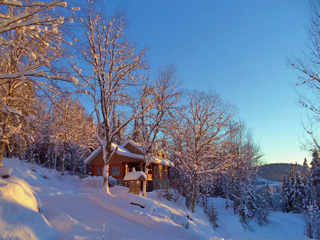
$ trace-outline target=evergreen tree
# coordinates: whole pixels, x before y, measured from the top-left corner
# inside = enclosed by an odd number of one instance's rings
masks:
[[[284,212],[291,212],[302,213],[308,203],[312,198],[312,191],[310,179],[307,174],[307,169],[301,171],[297,164],[293,165],[293,163],[288,173],[284,176],[283,180],[283,184],[281,200]]]
[[[315,199],[320,199],[320,160],[318,151],[314,150],[312,155],[311,168],[311,179],[314,190]],[[318,201],[317,203],[319,207],[320,205],[320,201]]]
[[[306,158],[304,159],[303,168],[301,174],[302,182],[304,187],[303,200],[303,207],[305,211],[307,207],[310,202],[314,200],[314,193],[312,183],[310,170],[308,166],[307,160]]]
[[[265,192],[265,196],[264,196],[268,209],[274,209],[275,207],[273,197],[273,191],[272,187],[268,184],[266,186]]]
[[[280,200],[282,204],[282,208],[283,212],[290,212],[289,201],[290,181],[289,183],[289,174],[285,174],[283,177],[282,186],[282,191],[281,198]]]
[[[304,191],[304,187],[302,183],[300,171],[297,165],[298,164],[294,165],[292,170],[291,187],[289,194],[289,201],[291,209],[291,211],[298,213],[301,213],[303,208]]]

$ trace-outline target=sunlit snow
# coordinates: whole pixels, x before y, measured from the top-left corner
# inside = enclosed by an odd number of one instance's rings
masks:
[[[225,199],[219,198],[209,198],[209,202],[213,201],[219,214],[218,219],[219,229],[213,230],[207,216],[203,214],[203,208],[197,207],[195,213],[191,213],[182,202],[176,203],[170,202],[160,196],[159,192],[155,191],[147,194],[147,197],[137,196],[128,193],[128,188],[117,186],[111,188],[112,195],[106,195],[98,188],[91,188],[90,192],[81,187],[82,179],[75,176],[62,176],[57,172],[36,166],[36,172],[31,171],[29,163],[22,163],[16,159],[3,159],[3,165],[13,168],[12,177],[4,179],[0,178],[0,239],[102,239],[103,233],[103,223],[105,218],[105,239],[200,239],[226,239],[231,240],[244,239],[248,240],[252,239],[289,239],[309,239],[304,234],[304,222],[301,215],[276,212],[270,213],[268,225],[262,227],[253,221],[249,223],[253,230],[244,229],[240,223],[237,215],[233,214],[232,207],[225,209]]]

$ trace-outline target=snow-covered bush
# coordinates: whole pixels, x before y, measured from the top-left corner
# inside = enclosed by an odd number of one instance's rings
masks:
[[[254,217],[255,217],[257,221],[260,226],[264,225],[268,222],[267,218],[269,214],[268,205],[265,201],[264,199],[260,199],[258,203],[259,206],[257,211],[255,211],[255,213]]]
[[[240,206],[239,204],[238,211],[239,219],[240,223],[244,226],[244,229],[246,224],[247,226],[249,215],[250,217],[249,212],[247,208],[246,205],[242,204]]]
[[[271,210],[276,211],[282,211],[281,198],[281,194],[279,193],[275,193],[277,194],[272,194],[273,204],[272,202],[273,206],[271,209]]]
[[[180,205],[183,200],[183,197],[179,194],[178,190],[177,190],[173,188],[166,188],[168,189],[159,190],[157,194],[157,195],[159,199],[164,198],[169,201],[174,202],[177,206],[181,206]]]
[[[307,207],[307,211],[303,214],[305,215],[306,228],[305,232],[306,236],[312,239],[316,239],[319,240],[320,238],[320,212],[316,204],[311,204]]]
[[[256,186],[252,184],[252,182],[248,181],[246,182],[242,182],[240,186],[241,186],[238,192],[238,196],[234,195],[234,212],[239,215],[239,219],[244,228],[248,228],[250,231],[250,227],[247,223],[252,219],[256,220],[259,225],[264,225],[267,221],[267,217],[269,213],[268,207],[265,196],[259,192],[256,188]]]
[[[210,222],[211,222],[214,229],[218,228],[217,219],[218,221],[218,213],[213,203],[212,203],[207,207],[206,214],[208,215]]]
[[[48,175],[44,172],[42,172],[40,176],[44,178],[45,179],[49,179]]]

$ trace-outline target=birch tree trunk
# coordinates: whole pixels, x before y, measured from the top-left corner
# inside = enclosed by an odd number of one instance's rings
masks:
[[[144,171],[148,179],[148,170],[150,158],[151,156],[148,154],[146,154],[145,157],[145,169]],[[145,197],[146,197],[147,185],[147,180],[145,181],[143,181],[143,194],[141,194]]]
[[[103,173],[104,177],[104,185],[103,190],[104,188],[105,193],[111,195],[109,185],[109,164],[105,164],[104,167]]]

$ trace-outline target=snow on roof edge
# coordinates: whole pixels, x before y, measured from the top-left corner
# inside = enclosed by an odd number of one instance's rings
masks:
[[[118,149],[116,153],[119,155],[123,156],[130,157],[138,159],[144,160],[144,155],[136,154],[129,151],[122,146],[118,145],[114,143],[112,143],[112,147],[113,151],[117,146],[118,148]]]
[[[121,145],[124,147],[129,143],[135,147],[140,151],[143,153],[145,153],[145,151],[143,147],[138,143],[132,140],[127,140]]]
[[[126,149],[122,146],[120,146],[114,143],[112,143],[112,150],[113,150],[117,147],[118,147],[117,154],[122,156],[134,158],[144,160],[144,156],[142,155],[132,153]],[[84,164],[89,164],[102,150],[100,145],[96,150],[95,150],[84,160]]]
[[[154,163],[165,166],[174,167],[174,163],[172,162],[168,159],[164,159],[159,157],[151,156],[150,161],[152,163]]]
[[[84,160],[84,164],[87,164],[91,162],[101,151],[101,146],[100,146],[95,150]]]

